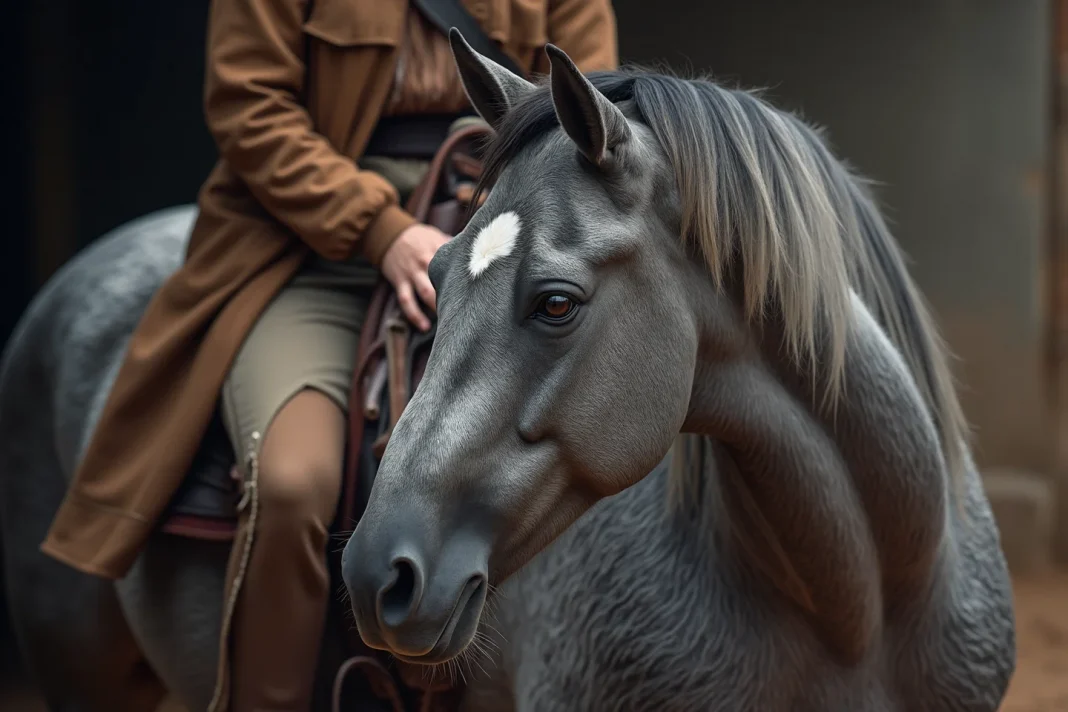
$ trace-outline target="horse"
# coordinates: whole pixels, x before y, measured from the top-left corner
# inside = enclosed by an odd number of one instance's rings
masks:
[[[1015,664],[1011,596],[995,526],[966,447],[940,341],[871,198],[808,128],[747,94],[653,75],[596,75],[594,92],[555,56],[552,90],[530,88],[454,41],[467,92],[501,135],[486,164],[501,180],[466,231],[435,260],[433,273],[442,298],[439,332],[426,375],[391,439],[366,517],[346,546],[346,585],[360,632],[373,644],[380,624],[361,611],[362,582],[380,559],[360,560],[360,548],[408,537],[380,614],[410,630],[440,614],[430,587],[482,560],[487,565],[434,656],[392,640],[392,652],[466,678],[465,710],[909,709],[994,710]],[[183,205],[140,218],[101,238],[65,265],[35,297],[0,359],[0,522],[11,614],[22,649],[52,709],[117,708],[108,696],[148,676],[143,661],[188,709],[204,709],[213,691],[227,544],[155,535],[126,579],[115,583],[83,576],[37,551],[99,414],[130,334],[154,291],[180,263],[196,209]],[[835,369],[807,369],[801,345],[811,358],[843,350]],[[614,97],[634,143],[619,142],[620,124],[600,96]],[[827,314],[811,314],[836,289],[853,290]],[[612,166],[656,169],[614,180]],[[713,151],[729,163],[693,164]],[[336,664],[327,639],[321,669]],[[776,298],[746,281],[763,277]],[[534,114],[500,113],[513,103]],[[838,372],[837,388],[815,388]],[[333,621],[328,638],[349,622]]]
[[[944,343],[865,182],[833,154],[819,131],[752,92],[638,69],[583,75],[564,52],[549,44],[550,77],[536,86],[479,54],[454,30],[450,37],[464,87],[479,114],[497,130],[482,167],[492,190],[461,234],[439,250],[429,269],[439,299],[437,335],[422,382],[395,426],[361,519],[344,548],[342,572],[356,626],[367,645],[426,666],[449,665],[503,627],[492,679],[508,681],[516,710],[996,711],[1016,664],[1011,585],[995,525],[973,458]],[[669,453],[668,472],[645,477]]]

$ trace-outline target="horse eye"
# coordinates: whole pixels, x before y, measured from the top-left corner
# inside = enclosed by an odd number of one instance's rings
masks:
[[[577,307],[576,303],[571,298],[561,294],[550,294],[541,301],[534,315],[550,321],[560,321],[571,315]]]

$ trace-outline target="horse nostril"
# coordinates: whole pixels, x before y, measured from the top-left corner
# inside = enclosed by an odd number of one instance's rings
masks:
[[[418,604],[422,591],[422,576],[413,561],[405,557],[399,557],[392,562],[393,580],[379,591],[379,605],[382,621],[387,627],[396,628],[404,623]]]

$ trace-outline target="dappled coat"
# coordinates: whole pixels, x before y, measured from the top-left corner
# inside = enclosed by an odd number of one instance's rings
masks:
[[[84,572],[115,579],[126,574],[183,478],[212,417],[229,365],[258,315],[313,250],[328,259],[343,260],[358,251],[376,265],[394,238],[415,220],[400,207],[395,189],[380,176],[355,165],[389,98],[409,10],[407,0],[214,0],[210,24],[205,99],[206,118],[221,156],[199,197],[200,210],[184,264],[158,291],[138,326],[94,436],[41,549]],[[584,72],[617,67],[615,21],[609,0],[462,0],[467,10],[520,66],[541,74],[549,69],[541,47],[549,41],[563,48]]]

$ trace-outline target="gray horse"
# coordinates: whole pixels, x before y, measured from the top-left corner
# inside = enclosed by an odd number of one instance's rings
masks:
[[[462,234],[440,250],[430,266],[440,305],[438,333],[424,379],[394,430],[363,517],[344,550],[343,574],[359,630],[366,643],[428,666],[450,662],[482,637],[483,608],[504,581],[503,653],[492,666],[520,710],[949,710],[992,711],[998,707],[1016,662],[1011,589],[996,530],[970,451],[943,344],[869,195],[810,128],[751,94],[637,70],[584,77],[562,51],[549,45],[550,81],[538,88],[472,51],[455,30],[451,39],[465,87],[478,112],[498,130],[483,165],[494,190]],[[645,477],[678,440],[670,476]]]
[[[963,428],[938,339],[872,202],[807,128],[746,94],[652,75],[598,75],[594,92],[559,53],[553,57],[556,101],[459,46],[463,78],[480,111],[502,130],[488,166],[501,180],[472,226],[433,263],[443,311],[430,368],[389,447],[367,518],[347,547],[346,571],[358,624],[369,641],[465,675],[468,710],[995,710],[1014,659],[1011,599],[997,534],[963,439]],[[192,710],[204,709],[213,690],[226,546],[160,536],[153,538],[128,577],[116,585],[83,576],[37,552],[100,410],[130,333],[152,294],[181,261],[194,210],[185,206],[140,219],[105,237],[74,259],[37,296],[7,347],[0,370],[0,501],[10,603],[20,642],[54,710],[119,709],[108,695],[154,673]],[[670,471],[656,465],[681,430],[701,435],[680,442]],[[138,666],[142,649],[153,671]]]

